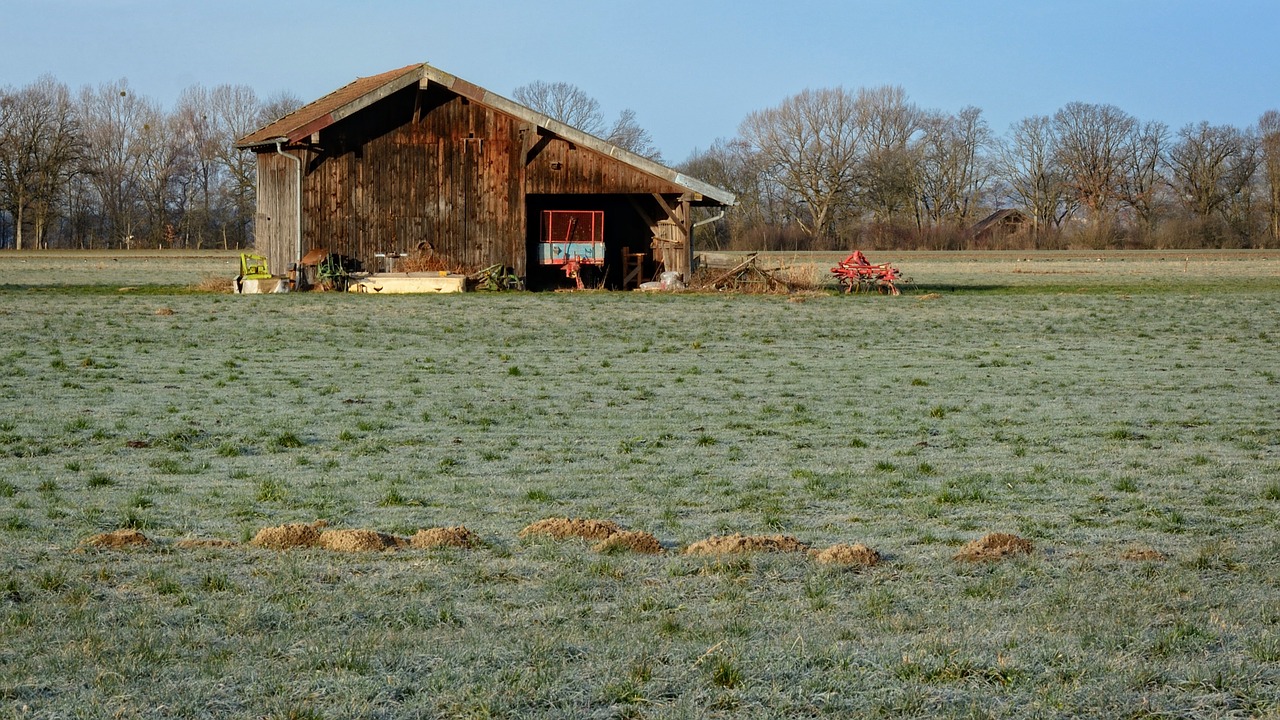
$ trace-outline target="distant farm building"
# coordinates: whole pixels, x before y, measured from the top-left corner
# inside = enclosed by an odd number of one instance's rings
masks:
[[[975,246],[981,248],[997,248],[1002,246],[1005,239],[1020,235],[1029,229],[1029,219],[1026,214],[1016,209],[999,209],[971,227],[970,235]]]
[[[379,269],[383,257],[428,250],[457,267],[476,269],[503,264],[535,286],[553,285],[565,276],[547,255],[563,252],[569,243],[549,248],[548,241],[597,241],[599,281],[614,287],[623,285],[624,247],[632,265],[639,260],[646,276],[661,268],[688,275],[692,260],[693,208],[731,206],[734,195],[601,140],[424,63],[357,80],[241,139],[236,146],[256,153],[259,180],[255,226],[256,248],[277,274],[308,256],[336,255],[354,259],[371,269]]]

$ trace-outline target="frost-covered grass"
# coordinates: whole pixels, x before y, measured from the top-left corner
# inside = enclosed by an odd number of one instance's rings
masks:
[[[1154,717],[1265,716],[1280,712],[1280,293],[1274,259],[1244,282],[1207,288],[1118,272],[1070,292],[951,265],[952,281],[913,274],[941,297],[661,296],[607,293],[373,297],[326,294],[247,297],[12,288],[0,293],[0,584],[0,705],[9,716],[478,717]],[[859,541],[881,551],[886,562],[864,571],[833,571],[797,554],[710,558],[594,554],[586,543],[516,538],[522,526],[549,516],[596,517],[654,533],[673,550],[716,533],[788,533],[816,547]],[[486,548],[345,555],[316,550],[176,549],[178,538],[249,539],[261,526],[316,520],[407,535],[422,527],[465,524],[487,540]],[[1014,532],[1036,543],[1033,555],[989,565],[953,561],[960,545],[991,531]],[[138,528],[161,544],[138,550],[79,550],[86,536],[123,527]],[[98,286],[139,284],[111,276]]]

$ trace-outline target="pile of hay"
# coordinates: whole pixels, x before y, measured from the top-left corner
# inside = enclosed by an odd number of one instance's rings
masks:
[[[548,535],[558,540],[574,537],[590,540],[603,540],[622,531],[621,527],[612,521],[574,518],[548,518],[534,523],[526,527],[519,532],[519,537],[523,538],[535,535]]]
[[[881,560],[881,556],[879,552],[862,544],[851,545],[840,543],[820,551],[810,551],[811,556],[820,564],[846,566],[863,566],[868,567],[877,565]]]
[[[981,538],[966,544],[955,557],[956,560],[973,562],[980,561],[996,560],[1015,555],[1030,555],[1033,551],[1033,545],[1030,541],[1013,534],[1005,533],[991,533]]]
[[[355,552],[392,550],[407,546],[409,542],[407,539],[386,533],[367,529],[342,529],[340,530],[325,530],[320,533],[314,544],[324,549],[341,552]]]
[[[153,544],[151,540],[138,530],[132,529],[120,529],[111,532],[95,535],[85,540],[82,544],[87,546],[101,548],[145,547]]]
[[[196,292],[229,294],[233,292],[234,286],[232,279],[228,277],[210,275],[204,277],[189,288]]]
[[[713,536],[707,539],[693,543],[684,550],[684,554],[697,555],[713,555],[755,552],[799,552],[807,550],[808,546],[791,536],[781,535],[757,536],[746,536],[736,533],[730,536]]]
[[[470,549],[478,547],[482,544],[481,537],[464,526],[444,527],[420,529],[410,538],[409,543],[413,548],[424,549],[443,547],[456,547]]]
[[[294,548],[315,546],[319,540],[322,530],[328,523],[321,520],[310,524],[300,523],[293,523],[261,529],[250,542],[251,545],[268,549],[283,550]]]
[[[239,546],[237,542],[223,539],[209,539],[190,538],[180,540],[174,543],[174,547],[180,549],[215,548],[227,548]]]
[[[652,533],[640,531],[621,530],[609,536],[592,547],[594,551],[602,553],[614,553],[627,551],[645,554],[663,554],[665,550],[657,539]]]
[[[1167,556],[1163,553],[1150,547],[1140,546],[1127,549],[1120,554],[1121,559],[1129,561],[1146,561],[1150,562],[1167,560]]]

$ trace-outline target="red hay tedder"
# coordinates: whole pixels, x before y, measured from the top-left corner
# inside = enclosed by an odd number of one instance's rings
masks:
[[[830,271],[835,276],[845,293],[874,291],[884,294],[900,295],[900,291],[895,283],[902,280],[902,272],[888,263],[871,264],[861,251],[855,250]]]

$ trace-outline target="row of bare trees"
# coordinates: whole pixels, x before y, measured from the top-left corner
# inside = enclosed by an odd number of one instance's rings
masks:
[[[889,86],[851,91],[841,87],[800,92],[771,108],[752,113],[743,120],[735,138],[719,140],[684,163],[682,170],[737,193],[739,206],[700,240],[707,244],[745,249],[830,249],[854,246],[886,248],[1239,247],[1280,246],[1280,112],[1268,111],[1253,128],[1197,123],[1173,132],[1160,121],[1141,121],[1112,105],[1072,102],[1050,116],[1032,116],[1013,124],[1002,138],[994,135],[978,108],[968,107],[954,114],[923,110],[910,101],[902,88]],[[1017,232],[977,233],[981,219],[1004,207],[1017,210]]]
[[[35,248],[241,247],[249,244],[254,206],[255,172],[252,155],[233,149],[234,140],[298,106],[296,98],[283,94],[264,101],[248,86],[221,85],[211,89],[196,85],[186,89],[170,112],[131,88],[126,79],[74,92],[48,75],[20,88],[0,88],[0,247]]]
[[[1039,247],[1227,247],[1280,246],[1280,112],[1268,110],[1252,128],[1192,123],[1175,132],[1159,121],[1142,121],[1111,105],[1070,102],[1051,116],[1032,116],[1014,123],[1003,136],[995,136],[977,107],[950,113],[922,110],[898,86],[806,90],[744,118],[735,138],[719,140],[681,165],[684,171],[735,192],[740,204],[699,241],[708,246],[769,249]],[[125,80],[73,92],[47,75],[22,88],[0,88],[0,247],[238,247],[250,244],[255,183],[253,156],[233,149],[234,140],[301,104],[289,94],[262,100],[248,86],[189,87],[170,111],[132,90]],[[517,101],[654,160],[661,157],[630,109],[608,125],[596,100],[567,83],[532,82],[515,90]],[[1022,222],[996,236],[974,233],[975,223],[999,208],[1015,208]]]

